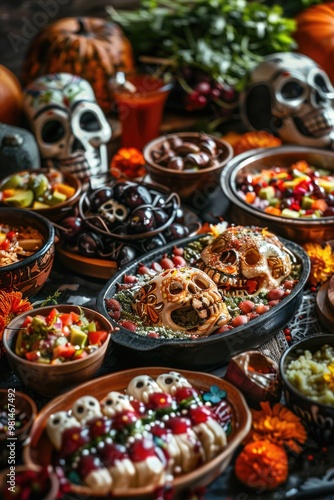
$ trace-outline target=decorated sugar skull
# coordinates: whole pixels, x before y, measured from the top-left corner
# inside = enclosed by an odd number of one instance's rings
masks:
[[[177,389],[184,387],[192,387],[188,380],[181,374],[178,372],[172,371],[168,373],[160,374],[157,379],[157,384],[161,387],[162,391],[171,395],[174,396]]]
[[[72,409],[72,415],[82,424],[86,424],[90,420],[96,417],[101,417],[102,415],[100,404],[96,398],[92,396],[83,396],[74,402]]]
[[[133,397],[139,401],[146,403],[148,403],[149,399],[149,395],[158,392],[162,392],[162,390],[155,380],[151,377],[147,375],[143,374],[135,377],[130,381],[127,387],[126,392],[128,395]]]
[[[327,74],[315,61],[302,54],[286,52],[287,53],[275,53],[268,56],[251,72],[249,85],[241,97],[241,116],[247,127],[254,130],[265,130],[278,136],[285,142],[307,146],[332,148],[334,136],[334,89]]]
[[[178,331],[194,336],[208,336],[217,328],[229,322],[230,316],[216,285],[203,271],[190,267],[182,267],[177,269],[169,269],[155,276],[136,293],[133,299],[132,308],[145,324],[155,326],[165,326],[174,331]]]
[[[241,297],[246,295],[255,296],[261,292],[271,290],[279,287],[284,278],[290,274],[293,256],[284,246],[276,236],[265,229],[236,226],[227,229],[202,251],[200,259],[197,264],[200,269],[207,273],[222,291],[222,293]]]
[[[80,425],[79,421],[72,415],[70,415],[65,411],[61,411],[51,414],[47,422],[46,428],[47,434],[50,440],[57,450],[60,450],[62,443],[62,437],[64,430],[74,427],[79,427]]]
[[[104,217],[106,218],[108,222],[112,223],[117,222],[124,222],[127,217],[128,213],[126,206],[116,201],[117,200],[110,199],[104,203],[98,208],[98,212]]]
[[[110,391],[107,395],[101,402],[101,406],[103,414],[110,418],[124,411],[135,411],[129,399],[129,396],[121,393],[117,391]]]
[[[36,138],[42,160],[45,166],[55,166],[64,172],[74,174],[83,181],[87,181],[92,176],[108,172],[108,161],[106,143],[111,139],[111,128],[101,108],[97,103],[92,87],[87,81],[79,77],[65,73],[56,73],[38,78],[24,89],[24,111],[29,123],[30,128]]]

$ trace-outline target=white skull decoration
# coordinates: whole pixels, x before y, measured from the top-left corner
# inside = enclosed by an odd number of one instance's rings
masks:
[[[227,229],[202,251],[200,259],[197,264],[199,268],[209,275],[224,295],[245,296],[256,296],[262,291],[278,288],[283,279],[290,274],[293,257],[276,236],[265,229],[236,226]]]
[[[101,402],[101,406],[103,414],[108,417],[112,419],[116,415],[125,411],[131,411],[131,412],[135,411],[130,401],[129,396],[116,391],[110,391],[107,395]]]
[[[148,403],[150,394],[157,393],[161,393],[162,391],[161,387],[158,384],[153,378],[147,375],[139,375],[130,380],[126,390],[127,394],[131,396],[141,402]]]
[[[187,387],[191,388],[192,386],[186,378],[178,372],[172,371],[168,373],[160,374],[157,378],[157,384],[161,387],[162,391],[173,396],[174,396],[178,388]]]
[[[96,417],[102,417],[101,407],[99,401],[95,397],[91,396],[84,396],[76,400],[72,407],[72,414],[80,423],[84,425],[90,420]]]
[[[127,218],[128,212],[126,206],[116,201],[117,200],[110,199],[101,205],[98,209],[98,211],[102,216],[106,218],[108,222],[112,223],[117,222],[123,222]]]
[[[56,73],[38,78],[24,89],[24,99],[23,108],[29,123],[29,126],[36,138],[42,160],[46,166],[54,166],[64,172],[74,174],[83,181],[88,181],[90,176],[108,172],[108,164],[106,143],[110,140],[112,134],[110,126],[102,110],[96,101],[93,89],[87,81],[79,77],[65,73]]]
[[[303,145],[303,146],[332,148],[334,136],[334,89],[327,74],[315,61],[302,54],[286,52],[288,53],[275,53],[268,56],[251,72],[249,85],[241,96],[241,116],[248,129],[265,130],[280,137],[285,142]]]
[[[75,427],[80,427],[79,421],[72,415],[65,411],[60,411],[53,414],[51,414],[47,422],[46,429],[47,434],[50,440],[57,450],[60,450],[62,443],[62,438],[63,432],[67,429]]]
[[[165,326],[174,331],[179,331],[194,336],[206,336],[211,334],[215,329],[229,322],[230,316],[221,296],[214,282],[201,270],[189,267],[184,267],[176,269],[170,269],[162,272],[155,276],[136,293],[132,302],[132,308],[145,324],[155,326]]]

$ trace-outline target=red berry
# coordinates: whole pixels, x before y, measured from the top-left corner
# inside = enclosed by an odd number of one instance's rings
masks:
[[[242,326],[240,325],[246,324],[249,320],[248,316],[244,315],[239,315],[232,319],[231,323],[233,327]]]
[[[125,411],[115,415],[113,419],[113,426],[116,430],[120,430],[129,426],[130,425],[135,424],[138,420],[138,415],[134,412],[129,411]]]
[[[172,254],[176,256],[176,255],[183,256],[184,252],[184,249],[180,247],[174,246],[172,252]]]
[[[151,269],[158,273],[162,271],[162,266],[157,262],[152,262],[151,265]]]
[[[137,327],[136,324],[128,320],[126,320],[121,322],[120,321],[121,326],[122,326],[132,332],[135,332]]]
[[[111,428],[111,421],[108,419],[104,417],[98,417],[91,419],[89,422],[89,433],[92,438],[94,438],[108,434]]]
[[[112,467],[115,463],[116,460],[121,461],[128,457],[127,449],[124,445],[116,443],[112,443],[110,444],[105,444],[105,446],[99,450],[99,454],[104,464],[107,468]]]
[[[85,455],[81,456],[78,465],[78,470],[80,477],[85,478],[93,471],[98,470],[104,468],[103,464],[99,458],[100,457],[96,456],[89,454],[91,455]]]
[[[253,301],[249,300],[246,300],[239,303],[239,307],[242,313],[246,314],[251,312],[254,309],[255,305]]]
[[[167,408],[171,408],[173,404],[173,399],[169,394],[165,393],[161,393],[157,392],[158,393],[153,393],[149,394],[148,408],[158,410],[158,409]]]
[[[175,267],[175,266],[172,260],[166,256],[165,256],[160,260],[160,264],[162,268],[163,269],[167,270],[168,269],[174,269]]]
[[[182,256],[176,255],[172,257],[172,261],[173,261],[175,267],[183,267],[187,265],[187,263],[185,259]]]
[[[186,400],[196,400],[200,401],[199,398],[199,394],[197,390],[195,388],[191,387],[178,387],[175,392],[174,397],[178,404]]]
[[[193,424],[198,425],[196,424],[205,423],[210,418],[212,418],[212,414],[210,409],[208,407],[204,406],[194,408],[190,408],[189,413],[190,418]]]
[[[129,449],[129,455],[130,459],[134,462],[139,462],[143,461],[149,457],[156,456],[154,444],[152,440],[145,438],[141,439],[136,439],[131,445]]]
[[[269,291],[268,291],[267,295],[267,299],[270,300],[275,300],[280,299],[282,298],[284,294],[284,290],[282,289],[273,289]]]
[[[136,276],[130,275],[124,275],[123,280],[123,282],[128,284],[131,283],[136,283],[137,281],[137,280]]]
[[[260,315],[261,315],[269,311],[270,310],[270,306],[269,305],[261,304],[256,307],[255,312],[259,314]]]
[[[89,431],[88,427],[84,429],[78,426],[79,427],[72,427],[64,430],[62,436],[62,444],[60,452],[60,456],[64,457],[69,456],[76,452],[90,441]]]

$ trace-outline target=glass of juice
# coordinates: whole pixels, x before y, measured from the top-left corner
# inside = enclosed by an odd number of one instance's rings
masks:
[[[122,127],[121,143],[122,147],[135,147],[142,151],[145,144],[159,135],[163,112],[165,103],[169,93],[173,85],[172,80],[167,82],[161,77],[157,77],[152,74],[141,72],[134,72],[129,74],[119,73],[114,77],[110,83],[112,87],[114,98],[117,105],[118,116]]]

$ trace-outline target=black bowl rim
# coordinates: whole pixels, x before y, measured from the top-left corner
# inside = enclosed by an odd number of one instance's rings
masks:
[[[288,381],[284,368],[283,368],[285,361],[289,355],[291,355],[295,350],[300,349],[305,346],[303,350],[307,349],[307,345],[311,340],[315,339],[329,339],[333,341],[332,344],[334,348],[334,335],[329,333],[325,333],[323,334],[318,334],[314,335],[304,338],[293,344],[283,353],[280,359],[279,364],[279,370],[281,379],[287,390],[293,394],[299,399],[303,401],[304,403],[315,406],[320,406],[318,407],[329,410],[334,411],[334,405],[328,405],[317,401],[313,399],[306,396],[302,393],[294,386]],[[326,343],[324,340],[324,344]]]
[[[254,207],[242,200],[237,194],[234,187],[235,178],[238,173],[243,167],[243,163],[253,157],[255,161],[261,157],[266,158],[273,156],[282,154],[287,156],[292,153],[302,154],[308,153],[328,156],[333,158],[334,164],[334,151],[304,146],[283,145],[278,147],[268,148],[261,148],[247,151],[236,156],[229,161],[222,171],[221,176],[220,183],[222,191],[230,201],[232,203],[248,213],[266,221],[285,224],[291,224],[299,226],[309,226],[330,225],[334,224],[334,217],[323,217],[315,219],[285,217],[268,214]]]
[[[205,133],[189,131],[190,132],[179,132],[167,133],[152,140],[143,147],[143,154],[146,164],[146,168],[154,173],[155,172],[163,174],[172,174],[180,178],[184,177],[185,179],[194,176],[198,177],[199,175],[217,171],[225,167],[233,157],[233,149],[229,142],[222,138]],[[186,170],[180,171],[170,169],[161,166],[154,161],[149,154],[149,149],[172,136],[195,138],[202,134],[211,138],[226,148],[226,158],[217,165],[208,168],[204,168],[197,171]]]
[[[122,282],[123,276],[128,273],[129,269],[133,267],[137,267],[142,261],[152,261],[154,257],[167,252],[171,249],[173,245],[183,246],[206,235],[204,234],[198,234],[194,236],[174,241],[165,246],[154,250],[136,259],[120,270],[105,284],[98,296],[96,304],[98,309],[103,315],[107,315],[110,319],[113,325],[119,329],[113,333],[112,339],[119,344],[128,347],[131,340],[135,340],[144,339],[145,340],[140,347],[136,346],[136,350],[141,351],[152,351],[159,348],[163,345],[175,345],[187,347],[204,344],[214,344],[219,343],[222,339],[228,340],[237,334],[241,334],[249,329],[249,324],[254,330],[259,322],[263,323],[263,317],[267,317],[270,311],[254,319],[250,322],[222,333],[212,335],[194,340],[182,339],[158,339],[150,337],[144,337],[122,327],[108,315],[105,306],[105,296],[110,288],[118,282]],[[279,304],[275,306],[275,313],[279,312],[287,303],[291,301],[301,292],[305,285],[310,272],[310,261],[308,256],[304,249],[299,245],[281,237],[277,238],[303,263],[303,267],[299,282],[292,290],[290,294],[282,300]],[[126,342],[125,335],[130,342]]]
[[[11,272],[22,267],[22,266],[37,260],[45,254],[51,247],[55,245],[55,229],[52,223],[46,217],[39,214],[34,211],[18,208],[0,207],[0,219],[2,214],[8,214],[8,220],[10,220],[10,215],[17,214],[25,218],[28,216],[44,225],[47,231],[47,236],[45,241],[42,247],[31,255],[19,261],[9,265],[0,267],[0,273],[4,271],[7,272]]]

